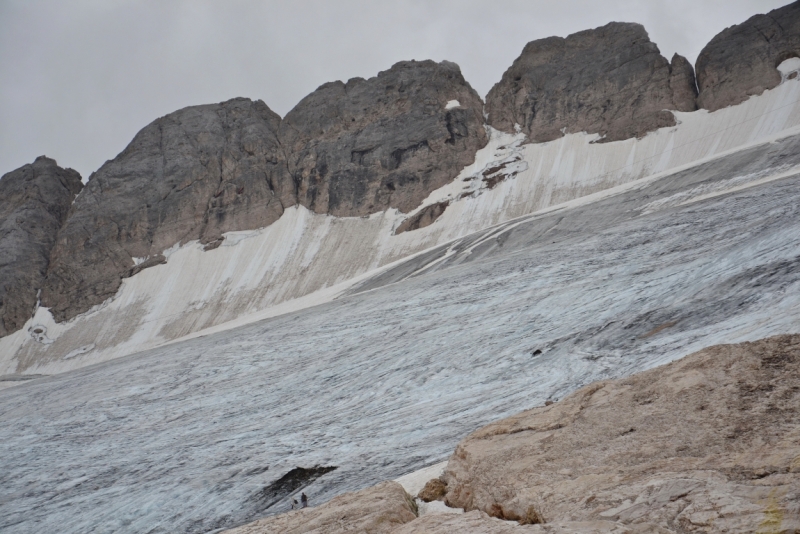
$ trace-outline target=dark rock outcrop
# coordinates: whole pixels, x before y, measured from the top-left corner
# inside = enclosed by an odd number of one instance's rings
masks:
[[[50,270],[42,295],[42,303],[50,308],[57,321],[69,319],[114,295],[125,277],[136,273],[142,267],[164,262],[158,255],[174,244],[197,239],[211,244],[226,231],[263,227],[278,219],[286,207],[294,204],[294,189],[276,133],[281,119],[262,102],[239,98],[218,104],[189,107],[160,118],[141,130],[124,151],[92,175],[82,195],[76,201],[53,251]],[[133,258],[151,258],[137,269]]]
[[[58,231],[65,221],[73,200],[83,187],[80,176],[75,170],[60,168],[54,160],[41,156],[32,164],[28,164],[4,175],[0,181],[0,337],[18,331],[32,315],[37,301],[37,294],[43,284]]]
[[[444,212],[449,204],[449,201],[443,201],[427,206],[412,216],[403,221],[395,230],[395,235],[408,231],[411,231],[426,227],[436,221]]]
[[[700,107],[713,111],[742,102],[753,95],[757,95],[778,85],[782,77],[776,68],[782,61],[794,57],[800,57],[800,0],[765,14],[756,15],[741,24],[729,27],[714,37],[703,49],[698,57],[696,64],[699,93],[698,103]]]
[[[450,62],[408,61],[401,62],[369,79],[353,78],[346,83],[336,82],[325,84],[305,98],[287,115],[281,125],[281,140],[289,156],[289,169],[297,186],[299,203],[318,213],[328,213],[338,216],[362,216],[392,207],[404,212],[413,210],[434,190],[453,180],[464,166],[473,162],[475,152],[486,144],[487,138],[483,123],[481,98],[464,79],[458,66]],[[453,99],[460,105],[446,109]]]
[[[612,22],[602,27],[573,34],[565,38],[551,37],[530,42],[497,84],[488,92],[486,104],[489,125],[503,131],[512,132],[518,123],[531,142],[544,142],[559,138],[566,133],[585,132],[602,134],[604,142],[643,136],[654,129],[675,124],[674,116],[666,110],[689,111],[696,109],[694,79],[691,66],[683,57],[676,55],[670,64],[663,56],[640,24]]]

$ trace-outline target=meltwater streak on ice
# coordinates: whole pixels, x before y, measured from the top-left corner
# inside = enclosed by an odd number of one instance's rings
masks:
[[[435,249],[360,284],[360,292],[317,307],[0,391],[0,532],[206,532],[286,509],[288,499],[266,510],[258,497],[263,488],[297,466],[335,465],[340,467],[303,489],[316,505],[339,493],[357,489],[445,460],[461,437],[488,422],[559,397],[589,381],[633,373],[715,343],[740,341],[800,330],[800,177],[790,173],[800,165],[800,135],[745,150],[590,203],[517,221]],[[783,178],[742,189],[737,177],[757,172]],[[642,214],[655,201],[679,196],[683,202]],[[687,191],[703,196],[711,189],[717,195],[686,204]],[[423,271],[449,250],[450,256]]]
[[[56,324],[44,308],[21,330],[0,340],[0,373],[56,373],[144,350],[204,329],[249,316],[258,317],[281,303],[298,306],[334,298],[334,286],[346,287],[348,280],[423,250],[504,221],[746,145],[800,125],[800,80],[789,80],[774,89],[734,107],[713,112],[676,113],[680,125],[656,131],[639,140],[590,144],[595,135],[574,134],[549,143],[519,146],[521,137],[493,132],[489,145],[477,154],[475,163],[465,169],[455,181],[432,193],[422,207],[447,199],[456,199],[435,223],[419,230],[391,235],[406,216],[393,210],[362,218],[339,218],[313,214],[302,208],[290,208],[279,221],[263,230],[229,233],[221,247],[204,253],[198,243],[190,243],[171,253],[167,264],[152,267],[125,281],[115,298],[68,323]],[[480,174],[482,170],[520,158],[512,167],[519,172],[487,191]],[[36,342],[28,331],[34,327],[45,328],[49,346]]]

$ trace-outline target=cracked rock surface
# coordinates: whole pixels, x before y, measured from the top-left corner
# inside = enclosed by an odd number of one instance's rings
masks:
[[[696,109],[694,75],[691,66],[686,59],[676,54],[671,63],[663,57],[641,24],[613,22],[599,28],[578,32],[565,38],[550,37],[530,42],[486,97],[486,109],[489,124],[502,131],[513,132],[517,123],[531,142],[547,142],[561,137],[566,133],[586,132],[600,134],[605,142],[644,136],[649,131],[676,124],[674,116],[666,110],[689,111]]]
[[[417,207],[432,191],[452,181],[463,167],[474,161],[475,152],[488,142],[482,114],[483,103],[477,92],[465,81],[457,64],[445,61],[438,63],[429,60],[400,62],[370,79],[354,78],[345,83],[340,81],[324,84],[305,98],[287,114],[281,125],[281,141],[289,154],[289,169],[298,188],[299,203],[316,212],[342,216],[362,216],[392,207],[406,213]],[[447,104],[457,100],[457,107]]]
[[[784,60],[800,56],[800,2],[795,2],[765,14],[755,15],[743,23],[729,27],[714,37],[703,49],[697,58],[697,81],[699,89],[698,106],[712,111],[740,103],[753,95],[757,95],[778,85],[781,81],[781,75],[776,67]]]
[[[612,521],[630,525],[654,525],[666,532],[795,532],[800,525],[800,335],[784,335],[741,344],[712,346],[670,364],[623,379],[597,382],[576,391],[557,404],[529,410],[479,429],[458,445],[442,477],[449,483],[446,504],[525,523],[551,523],[561,521]]]
[[[80,176],[76,171],[59,167],[55,160],[42,156],[34,161],[4,175],[0,181],[0,337],[19,330],[31,316],[37,301],[37,294],[43,284],[58,231],[64,223],[73,200],[83,187]]]

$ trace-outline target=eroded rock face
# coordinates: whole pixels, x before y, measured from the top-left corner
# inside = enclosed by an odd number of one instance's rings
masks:
[[[143,267],[163,262],[162,251],[176,244],[198,239],[212,245],[225,231],[251,229],[266,226],[278,219],[286,208],[295,202],[294,190],[277,136],[280,118],[262,102],[239,98],[218,104],[189,107],[160,118],[141,130],[124,151],[92,175],[83,193],[75,203],[53,251],[51,266],[42,296],[42,304],[50,308],[57,321],[63,321],[85,311],[115,294],[123,278],[132,275]]]
[[[482,428],[459,444],[443,476],[447,483],[446,504],[526,523],[550,524],[565,521],[609,521],[631,526],[648,524],[652,531],[679,532],[795,532],[800,523],[800,335],[785,335],[749,343],[711,347],[665,366],[621,380],[599,382],[584,387],[557,404],[528,411]]]
[[[655,129],[676,124],[674,116],[666,110],[689,111],[696,109],[694,77],[691,66],[685,58],[675,55],[671,63],[663,57],[640,24],[612,22],[602,27],[573,34],[565,38],[551,37],[530,42],[497,84],[488,93],[486,103],[489,124],[502,131],[513,132],[517,123],[532,142],[544,142],[559,138],[566,133],[585,132],[602,134],[605,142],[640,137]]]
[[[259,520],[237,528],[225,531],[226,534],[262,534],[281,533],[334,534],[346,532],[356,532],[368,534],[380,534],[393,532],[395,528],[416,518],[414,502],[399,483],[393,482],[383,482],[375,486],[356,492],[343,494],[320,506],[303,509]]]
[[[794,57],[800,57],[800,2],[793,3],[765,14],[755,15],[743,23],[727,28],[714,37],[702,50],[696,62],[698,87],[700,92],[698,99],[699,106],[712,111],[740,103],[753,95],[757,95],[778,85],[782,78],[776,67],[784,60]]]
[[[405,61],[367,80],[359,78],[325,84],[309,95],[287,114],[281,125],[281,141],[289,155],[289,169],[297,186],[299,203],[318,213],[327,213],[338,216],[362,216],[392,207],[404,212],[413,210],[434,190],[453,180],[463,167],[474,161],[475,152],[487,143],[482,114],[483,103],[478,95],[464,79],[457,65],[449,62]]]
[[[219,104],[190,107],[165,116],[144,128],[121,154],[94,173],[59,236],[42,299],[58,321],[69,319],[114,296],[124,278],[166,260],[161,253],[174,245],[198,239],[209,249],[219,246],[223,232],[264,227],[278,219],[287,207],[298,203],[318,212],[341,216],[366,215],[392,207],[408,212],[414,208],[433,190],[452,180],[487,141],[482,116],[482,101],[464,79],[455,63],[403,62],[369,80],[357,79],[326,84],[304,99],[283,121],[262,102],[239,98]]]
[[[0,337],[18,331],[32,315],[37,301],[37,293],[42,287],[50,260],[51,251],[59,229],[65,221],[72,202],[83,186],[80,175],[76,171],[59,167],[54,160],[41,156],[34,162],[6,174],[0,180]]]

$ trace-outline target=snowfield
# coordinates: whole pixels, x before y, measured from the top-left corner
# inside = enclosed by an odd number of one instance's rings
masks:
[[[361,277],[434,247],[488,227],[577,199],[584,202],[587,196],[646,178],[653,179],[702,161],[797,132],[800,125],[800,80],[786,78],[781,85],[740,105],[713,112],[676,113],[679,125],[651,133],[643,138],[610,143],[596,143],[597,135],[573,134],[549,143],[524,145],[522,137],[491,131],[491,141],[453,182],[432,193],[418,209],[408,215],[391,210],[363,218],[340,218],[314,214],[301,207],[289,208],[278,222],[262,230],[229,233],[220,248],[206,252],[195,241],[166,251],[167,264],[152,267],[124,281],[116,297],[67,323],[56,324],[46,308],[40,308],[23,329],[0,340],[0,374],[53,374],[90,365],[162,345],[180,339],[221,330],[334,299]],[[410,215],[439,202],[451,202],[443,213],[431,226],[395,235],[394,230]],[[764,178],[738,176],[739,187]],[[795,64],[789,59],[781,65],[785,77]]]
[[[62,330],[41,318],[56,358],[28,369],[64,370],[97,354],[113,355],[114,331],[131,327],[124,340],[167,340],[215,324],[212,311],[239,302],[242,313],[330,284],[318,305],[0,390],[0,531],[201,533],[235,525],[288,508],[292,492],[306,491],[312,504],[444,461],[461,438],[486,423],[560,397],[588,382],[645,370],[711,344],[749,340],[800,330],[800,131],[785,128],[795,115],[798,82],[790,82],[736,109],[705,116],[732,125],[702,146],[678,138],[695,117],[684,117],[682,126],[631,142],[587,145],[585,137],[573,136],[546,145],[491,148],[524,153],[528,169],[494,188],[456,202],[430,228],[391,237],[394,214],[344,221],[296,212],[265,230],[228,236],[228,246],[203,254],[192,244],[174,251],[167,264],[147,270],[126,282],[116,300]],[[270,485],[295,467],[338,466],[303,488],[276,490]],[[752,110],[763,142],[751,143],[756,127],[742,134],[742,123],[755,106],[783,110],[769,120]],[[415,255],[332,289],[333,283],[412,251]],[[492,214],[500,224],[472,233],[456,226]],[[579,193],[593,195],[525,216],[523,212]],[[613,180],[586,178],[592,163],[625,184],[610,190]],[[92,342],[97,346],[64,360],[60,351]],[[634,162],[660,150],[664,154],[647,162],[618,168],[624,157]],[[355,255],[347,266],[334,263],[338,247]],[[193,276],[208,283],[188,298]],[[715,131],[697,119],[692,135]],[[690,151],[701,162],[687,165],[679,150]],[[290,284],[282,266],[304,274]],[[176,314],[194,301],[191,320]],[[94,338],[75,333],[94,324]],[[584,186],[571,185],[572,176],[585,178]],[[732,150],[733,138],[748,147]],[[564,155],[547,161],[550,150]],[[422,251],[423,243],[443,243]]]

